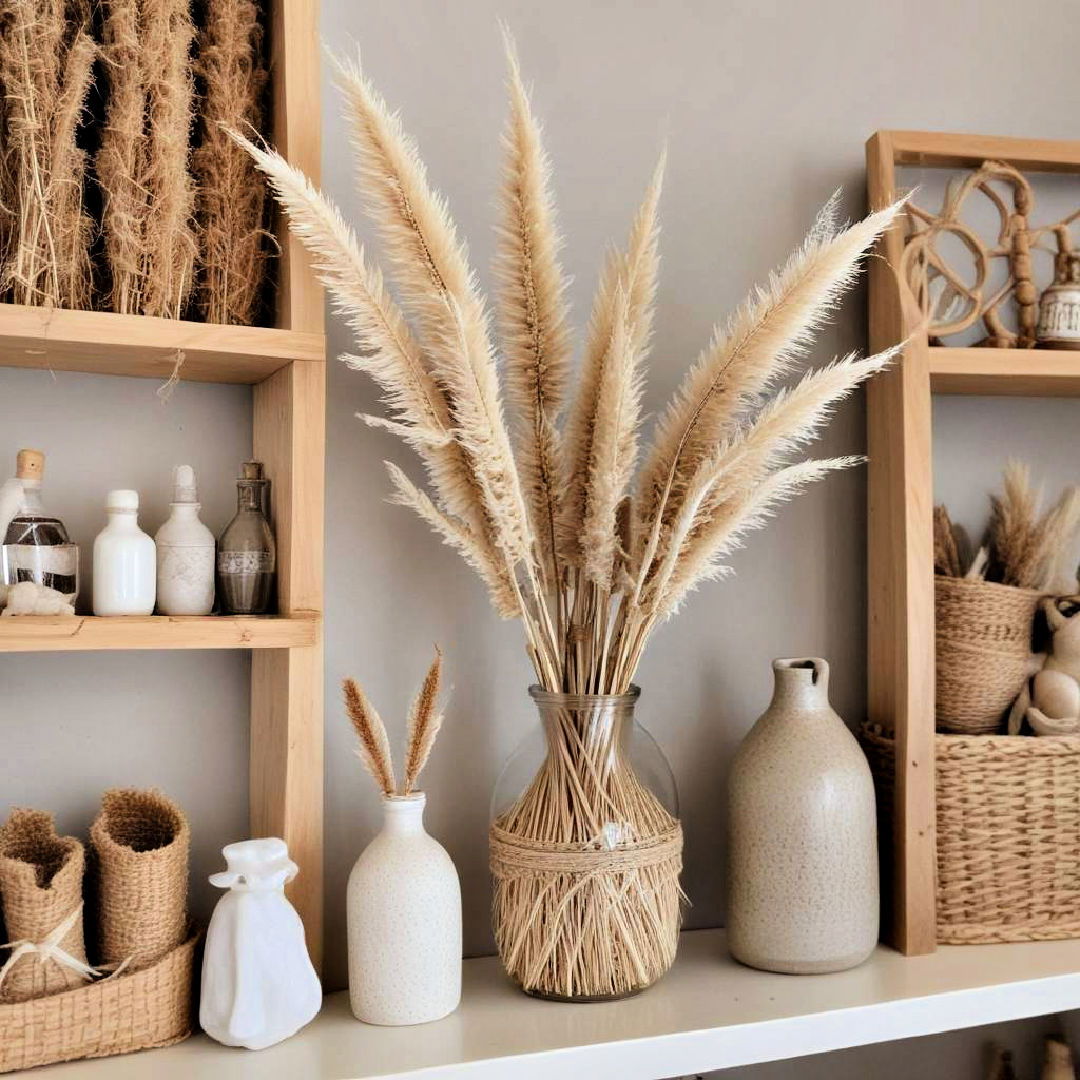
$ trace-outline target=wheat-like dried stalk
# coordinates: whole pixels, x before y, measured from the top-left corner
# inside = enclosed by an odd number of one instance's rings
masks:
[[[962,577],[967,568],[962,565],[953,525],[945,505],[934,506],[933,520],[934,570],[936,574],[952,577]]]
[[[443,721],[443,715],[437,706],[441,686],[442,652],[436,647],[434,660],[410,709],[407,722],[405,770],[401,791],[401,795],[409,795],[414,791],[419,775],[426,764]]]
[[[396,794],[397,788],[389,742],[383,721],[354,679],[347,679],[342,682],[346,712],[358,737],[357,753],[365,768],[375,781],[384,796],[391,797]]]
[[[208,0],[204,23],[199,34],[196,69],[206,88],[199,112],[200,141],[191,161],[197,186],[200,257],[197,304],[205,322],[248,325],[254,322],[259,306],[267,255],[266,190],[249,156],[228,136],[227,131],[260,131],[262,120],[261,102],[267,80],[258,7],[253,0]]]
[[[2,89],[3,133],[0,158],[0,296],[20,304],[90,308],[92,289],[90,250],[93,224],[83,205],[86,153],[77,145],[77,135],[91,81],[97,47],[91,38],[88,8],[62,0],[6,0],[0,11],[0,85]]]

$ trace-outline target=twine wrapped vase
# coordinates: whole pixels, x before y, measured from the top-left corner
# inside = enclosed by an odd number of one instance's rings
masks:
[[[89,971],[83,936],[82,891],[85,858],[83,846],[76,838],[57,836],[52,815],[41,811],[16,808],[0,830],[0,894],[9,950],[0,954],[0,1002],[21,1002],[80,986]]]
[[[936,659],[936,714],[938,731],[959,734],[991,734],[1003,731],[1005,714],[1034,668],[1031,647],[1032,625],[1041,593],[986,581],[936,576],[935,583]]]
[[[161,792],[150,790],[114,789],[104,793],[101,811],[92,826],[90,836],[98,871],[98,897],[102,935],[102,961],[108,965],[127,963],[133,969],[154,963],[185,941],[187,934],[187,893],[190,832],[187,820],[180,808]]]
[[[498,951],[507,973],[530,995],[565,1001],[602,1001],[628,996],[647,988],[668,970],[676,955],[682,894],[679,884],[682,843],[673,776],[654,742],[633,720],[639,689],[617,696],[556,694],[532,687],[529,693],[539,709],[543,732],[543,755],[538,769],[529,768],[530,748],[527,744],[507,765],[495,796],[496,817],[490,831],[490,856],[494,885],[493,920]]]

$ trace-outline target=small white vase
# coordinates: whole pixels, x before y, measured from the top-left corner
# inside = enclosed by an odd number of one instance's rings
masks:
[[[106,503],[107,525],[96,537],[93,550],[92,601],[94,616],[149,615],[153,613],[156,596],[156,550],[154,542],[138,525],[139,496],[137,491],[126,489],[109,491]]]
[[[462,965],[462,934],[460,886],[456,869],[443,847],[426,833],[423,825],[424,793],[384,799],[384,823],[381,831],[359,857],[349,877],[347,900],[350,1003],[356,1019],[379,1025],[412,1025],[437,1020],[452,1012],[460,1002]]]
[[[268,1047],[292,1036],[318,1013],[322,1000],[321,985],[308,956],[301,920],[284,894],[284,885],[296,875],[298,866],[289,859],[285,842],[278,838],[262,838],[230,844],[223,849],[229,870],[209,876],[210,884],[230,890],[218,901],[208,927],[201,979],[200,1024],[211,1037],[224,1044],[256,1050]]]
[[[828,664],[820,658],[774,660],[775,690],[769,707],[745,738],[735,757],[729,782],[728,901],[726,919],[729,949],[736,960],[753,967],[792,974],[810,974],[844,970],[865,961],[876,945],[879,926],[879,894],[875,797],[870,769],[858,742],[828,703]]]

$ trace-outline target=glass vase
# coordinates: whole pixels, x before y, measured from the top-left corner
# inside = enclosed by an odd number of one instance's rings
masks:
[[[633,719],[639,691],[635,686],[625,695],[575,695],[547,692],[534,685],[529,692],[540,714],[540,732],[520,746],[504,769],[494,793],[490,848],[494,883],[493,924],[500,957],[507,972],[528,995],[573,1003],[612,1000],[637,994],[658,980],[675,961],[682,895],[679,883],[682,842],[674,777],[656,742]]]
[[[217,567],[217,593],[224,613],[236,615],[259,615],[267,613],[272,603],[276,556],[274,536],[263,509],[268,505],[269,480],[264,478],[261,462],[245,462],[237,485],[237,513],[222,533],[218,542]]]

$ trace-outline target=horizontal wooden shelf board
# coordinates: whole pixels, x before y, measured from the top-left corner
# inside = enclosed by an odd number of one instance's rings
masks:
[[[322,334],[263,327],[229,326],[107,312],[89,312],[0,304],[0,366],[123,375],[168,380],[176,370],[177,377],[191,381],[250,384],[260,382],[293,361],[324,363],[326,341]],[[177,370],[180,353],[184,359]]]
[[[1003,160],[1021,170],[1051,172],[1080,172],[1080,140],[1047,140],[1013,137],[972,135],[895,130],[877,133],[891,143],[895,164],[958,168],[977,168],[987,159]]]
[[[225,1076],[239,1080],[549,1080],[553,1077],[588,1077],[592,1080],[649,1080],[775,1060],[1055,1012],[1080,1006],[1080,941],[942,948],[932,956],[906,958],[883,946],[860,968],[834,975],[793,977],[754,971],[738,965],[727,956],[723,930],[684,933],[677,965],[659,985],[635,998],[609,1004],[567,1005],[529,999],[509,984],[494,958],[466,961],[463,1003],[457,1012],[437,1023],[405,1028],[375,1028],[353,1020],[345,993],[330,996],[321,1015],[294,1039],[255,1054],[222,1047],[201,1035],[171,1048],[128,1057],[39,1069],[34,1075],[85,1080],[208,1080]]]
[[[954,394],[1031,396],[1080,396],[1080,350],[1036,349],[1003,349],[979,347],[939,347],[928,348],[931,390],[936,393]]]
[[[202,649],[277,649],[309,647],[317,643],[320,633],[320,616],[315,613],[302,613],[287,617],[216,616],[194,617],[148,616],[112,617],[80,616],[24,616],[0,617],[0,652]]]

